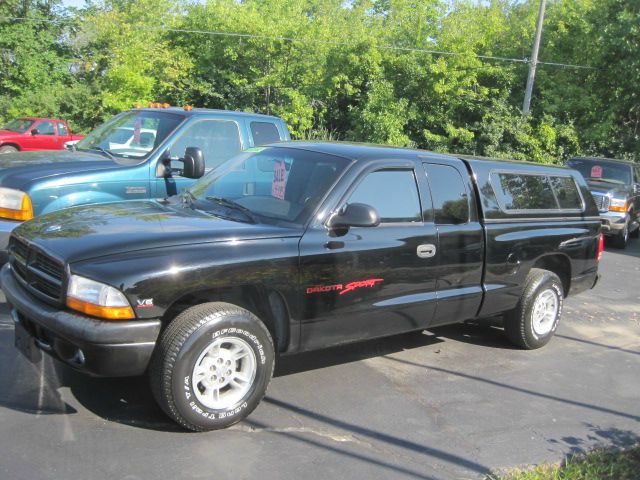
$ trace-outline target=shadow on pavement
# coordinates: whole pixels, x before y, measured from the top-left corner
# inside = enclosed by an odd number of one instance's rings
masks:
[[[516,391],[524,394],[583,408],[609,414],[620,417],[630,419],[640,423],[640,416],[615,410],[607,407],[567,398],[560,397],[535,390],[528,389],[496,381],[491,379],[426,364],[421,364],[401,359],[385,356],[387,360],[439,372],[448,375],[456,376],[470,380],[487,384],[497,387]]]
[[[507,341],[502,328],[495,326],[500,324],[499,320],[492,320],[492,323],[468,323],[438,327],[428,330],[412,332],[394,336],[343,345],[279,358],[273,377],[284,376],[297,373],[388,355],[402,351],[434,345],[444,342],[442,338],[485,347],[504,349],[517,349]]]
[[[605,237],[605,248],[606,246],[605,254],[610,253],[620,254],[635,257],[640,259],[640,240],[637,238],[630,238],[626,247],[627,248],[622,249],[614,247],[611,239]]]
[[[586,453],[591,450],[598,448],[611,448],[616,449],[628,447],[640,443],[640,435],[632,431],[619,429],[614,427],[610,428],[605,428],[587,423],[585,423],[590,432],[584,437],[565,436],[559,439],[549,439],[548,442],[554,445],[560,445],[569,449],[569,455],[576,455]]]
[[[169,420],[154,401],[146,377],[118,378],[93,378],[78,372],[45,355],[39,363],[33,364],[24,359],[13,346],[13,325],[4,320],[0,327],[0,362],[6,367],[0,370],[0,405],[19,411],[36,414],[75,414],[78,410],[62,400],[59,390],[67,386],[79,404],[96,415],[107,420],[146,429],[165,431],[180,431],[179,427]],[[414,332],[280,358],[274,376],[278,377],[335,365],[349,363],[369,358],[389,355],[396,352],[435,345],[445,341],[439,337],[490,347],[511,348],[498,328],[484,325],[457,325],[433,329],[432,333],[425,332]]]

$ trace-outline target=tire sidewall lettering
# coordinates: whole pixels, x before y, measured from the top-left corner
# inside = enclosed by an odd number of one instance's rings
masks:
[[[205,421],[235,423],[234,418],[244,418],[246,410],[252,411],[255,407],[254,397],[256,389],[265,382],[265,370],[268,358],[263,342],[259,337],[248,330],[240,327],[232,327],[216,328],[213,324],[203,325],[204,330],[199,337],[185,343],[187,347],[178,355],[184,363],[181,372],[176,372],[178,384],[174,390],[181,399],[180,403],[184,405],[195,417]],[[191,375],[196,360],[205,347],[213,341],[225,337],[235,337],[246,341],[256,355],[257,371],[251,388],[244,398],[227,410],[213,410],[206,407],[198,401],[193,390],[195,386]]]

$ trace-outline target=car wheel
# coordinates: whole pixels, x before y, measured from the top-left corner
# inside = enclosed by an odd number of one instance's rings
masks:
[[[629,220],[627,220],[621,232],[613,238],[613,244],[616,248],[621,249],[626,248],[629,238]]]
[[[547,270],[533,268],[527,277],[524,290],[516,308],[506,314],[504,318],[504,327],[507,338],[517,346],[527,349],[534,349],[542,347],[549,342],[556,330],[561,314],[564,295],[562,283],[557,275]]]
[[[165,413],[183,427],[195,431],[204,431],[224,428],[236,423],[249,415],[257,406],[265,394],[273,373],[274,363],[274,349],[272,339],[265,325],[251,312],[229,303],[216,302],[198,305],[185,310],[173,320],[162,334],[151,362],[149,376],[152,391],[156,400]]]
[[[3,145],[5,146],[0,146],[0,154],[12,153],[20,151],[15,147],[10,145]]]
[[[632,231],[629,233],[629,237],[632,238],[638,238],[640,235],[640,223],[636,222],[636,228]]]

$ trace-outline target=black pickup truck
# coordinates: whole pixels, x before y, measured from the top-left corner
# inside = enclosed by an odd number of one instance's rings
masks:
[[[206,430],[226,427],[247,416],[262,399],[272,376],[276,356],[475,319],[503,316],[506,336],[521,348],[532,349],[546,345],[556,330],[565,297],[595,286],[602,241],[598,211],[584,180],[575,170],[522,163],[468,160],[420,151],[343,144],[289,143],[251,149],[219,166],[181,195],[165,200],[105,204],[57,211],[25,223],[14,230],[9,243],[9,263],[1,270],[0,279],[15,322],[16,346],[31,359],[43,350],[88,375],[131,376],[147,373],[155,398],[170,417],[187,429]]]

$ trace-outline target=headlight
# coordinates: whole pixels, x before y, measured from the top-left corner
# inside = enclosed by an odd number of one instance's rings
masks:
[[[88,315],[109,319],[117,320],[134,318],[134,314],[132,309],[124,294],[115,288],[105,284],[98,282],[76,275],[71,275],[69,281],[67,291],[67,306],[72,309],[79,311]]]
[[[0,217],[18,220],[28,220],[33,218],[33,210],[31,200],[27,194],[19,190],[0,187]]]
[[[626,200],[620,199],[613,199],[613,197],[610,201],[609,211],[622,212],[627,212],[628,206]]]

